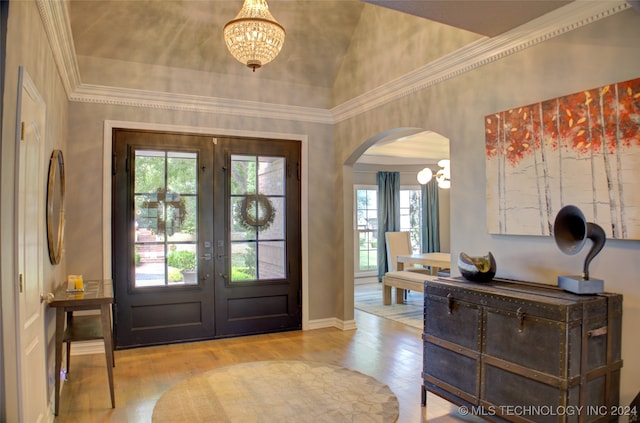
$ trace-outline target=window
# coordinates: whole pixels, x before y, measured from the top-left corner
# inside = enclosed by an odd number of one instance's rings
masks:
[[[421,191],[422,190],[410,187],[401,187],[400,194],[400,231],[406,231],[410,232],[410,236],[413,253],[421,253],[421,226],[422,222],[421,217]]]
[[[356,274],[371,273],[377,272],[377,244],[378,240],[377,233],[378,229],[377,220],[377,188],[373,186],[356,186],[355,191],[356,258],[354,265]],[[400,194],[400,231],[409,231],[413,252],[418,254],[421,250],[421,189],[414,187],[401,187]]]
[[[356,188],[356,245],[357,252],[354,266],[356,273],[368,272],[373,272],[377,270],[377,193],[376,187],[372,188]]]

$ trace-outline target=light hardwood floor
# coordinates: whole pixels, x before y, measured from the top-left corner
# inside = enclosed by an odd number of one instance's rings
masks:
[[[263,335],[115,351],[116,365],[114,372],[116,409],[111,409],[105,366],[104,354],[72,356],[69,378],[63,385],[59,415],[54,422],[150,422],[155,402],[170,387],[188,377],[220,367],[242,362],[281,359],[310,360],[348,367],[374,377],[388,385],[398,398],[400,406],[399,423],[480,421],[457,414],[457,407],[431,394],[427,395],[427,408],[420,407],[422,358],[422,344],[420,330],[356,310],[357,330],[343,331],[331,328]]]

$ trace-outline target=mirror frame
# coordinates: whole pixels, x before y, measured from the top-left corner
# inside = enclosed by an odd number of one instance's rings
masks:
[[[63,155],[61,150],[53,150],[49,164],[47,192],[47,199],[46,220],[49,257],[52,264],[58,264],[60,261],[63,242],[64,228],[65,221],[64,216],[65,190],[65,173]]]

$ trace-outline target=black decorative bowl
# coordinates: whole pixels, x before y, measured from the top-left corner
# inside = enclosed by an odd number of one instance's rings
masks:
[[[469,281],[478,282],[487,282],[492,280],[496,272],[496,262],[490,251],[486,256],[472,257],[463,252],[458,256],[458,268],[462,276]]]

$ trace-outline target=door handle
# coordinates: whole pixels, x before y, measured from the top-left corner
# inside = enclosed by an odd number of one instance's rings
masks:
[[[41,293],[40,296],[40,303],[46,302],[48,304],[52,302],[55,297],[53,293],[50,292],[46,294],[47,295]]]
[[[200,258],[203,260],[205,260],[210,261],[212,258],[212,254],[210,253],[206,253]]]

